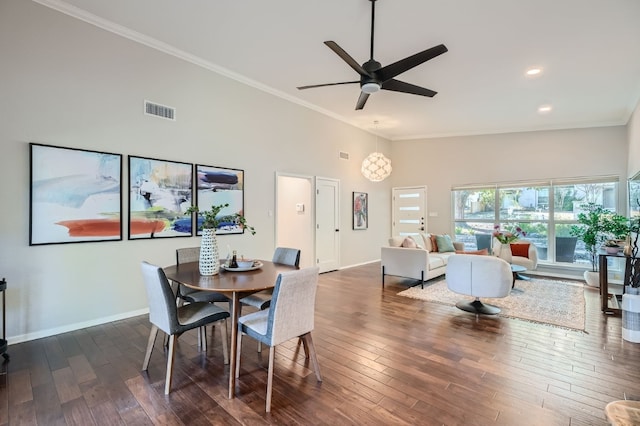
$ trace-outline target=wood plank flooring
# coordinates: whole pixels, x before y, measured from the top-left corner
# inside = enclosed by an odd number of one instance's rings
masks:
[[[320,275],[316,309],[316,329],[312,332],[324,380],[320,385],[294,340],[277,349],[272,409],[270,415],[264,412],[268,350],[257,353],[255,340],[243,339],[242,363],[236,399],[227,399],[228,370],[223,364],[219,332],[212,333],[207,354],[198,351],[195,331],[180,337],[176,354],[172,392],[168,397],[163,394],[166,358],[159,338],[147,372],[140,371],[150,327],[146,315],[10,346],[6,377],[0,377],[0,425],[264,425],[269,424],[316,425],[605,425],[604,407],[610,401],[627,398],[640,400],[640,345],[621,340],[620,318],[601,315],[597,289],[586,288],[586,333],[497,317],[478,317],[452,307],[396,296],[412,282],[390,277],[382,290],[378,263]]]

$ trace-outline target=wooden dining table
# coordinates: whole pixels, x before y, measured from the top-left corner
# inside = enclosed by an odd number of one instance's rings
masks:
[[[231,332],[229,381],[229,399],[234,398],[235,390],[235,377],[237,344],[238,320],[240,309],[240,299],[250,294],[273,288],[279,273],[298,269],[298,267],[261,260],[262,267],[248,271],[229,271],[222,268],[218,274],[210,276],[200,275],[198,262],[191,262],[174,265],[164,268],[165,275],[168,279],[179,283],[196,290],[215,291],[227,295],[232,301],[231,323],[232,327]]]

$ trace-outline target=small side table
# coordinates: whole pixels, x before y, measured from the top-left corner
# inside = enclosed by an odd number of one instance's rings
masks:
[[[521,277],[519,274],[526,271],[528,269],[524,267],[519,265],[512,264],[510,265],[513,276],[512,289],[514,288],[516,279]]]

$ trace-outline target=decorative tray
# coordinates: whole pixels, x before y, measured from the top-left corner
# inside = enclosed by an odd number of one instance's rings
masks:
[[[252,267],[247,267],[241,268],[243,267],[233,268],[229,267],[223,264],[220,265],[220,268],[226,270],[226,271],[237,272],[251,271],[253,270],[260,269],[263,265],[263,263],[259,261],[255,261]]]

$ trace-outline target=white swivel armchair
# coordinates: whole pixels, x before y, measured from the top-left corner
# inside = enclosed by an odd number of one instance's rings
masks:
[[[511,292],[513,275],[509,264],[502,259],[494,256],[470,255],[459,254],[451,257],[448,262],[446,269],[446,280],[449,290],[461,294],[476,297],[471,301],[460,301],[455,306],[465,311],[480,314],[494,315],[501,311],[498,307],[482,303],[480,297],[499,298],[508,296]]]

